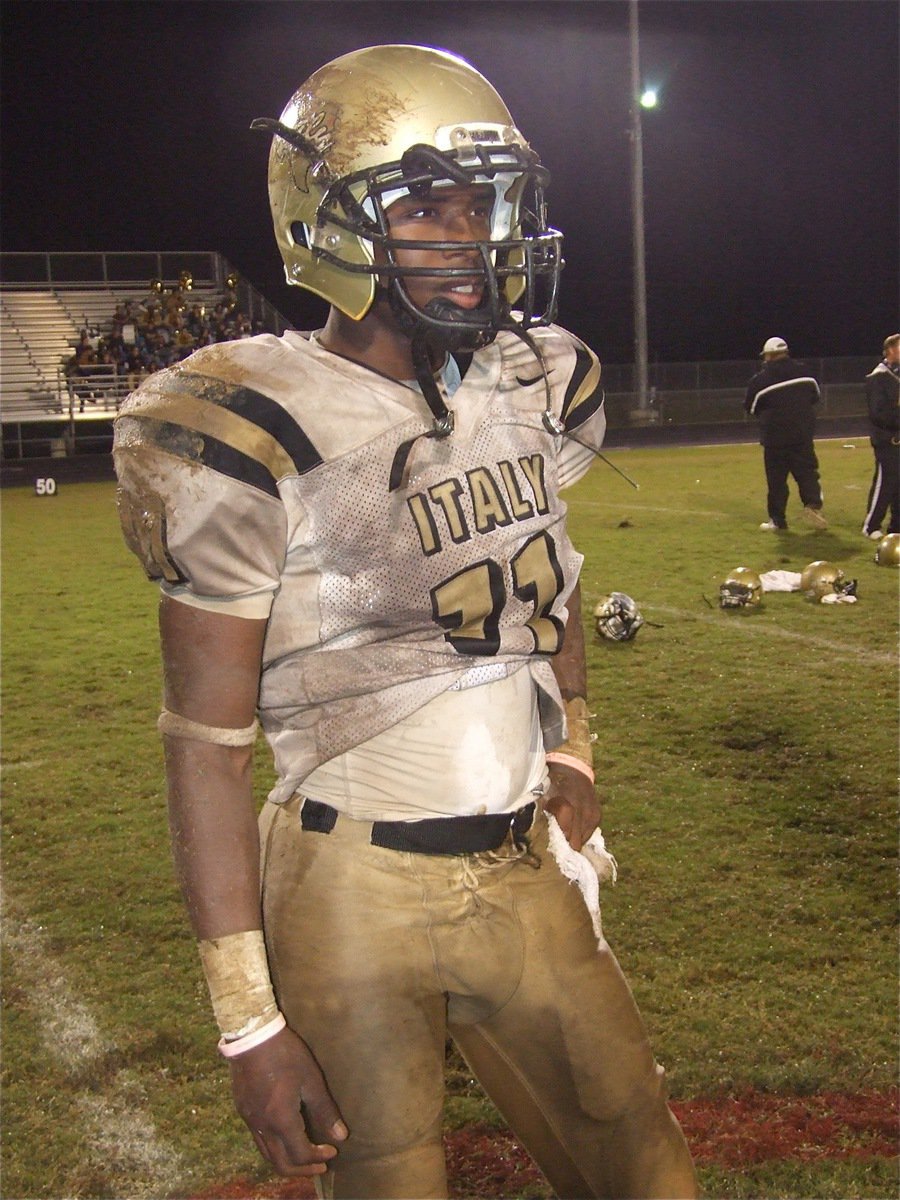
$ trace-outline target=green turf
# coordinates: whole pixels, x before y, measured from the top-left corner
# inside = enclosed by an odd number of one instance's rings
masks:
[[[605,805],[603,832],[620,865],[619,884],[603,893],[606,932],[628,974],[678,1099],[759,1089],[793,1093],[887,1087],[896,1082],[897,572],[874,565],[873,547],[858,534],[872,465],[866,441],[819,442],[830,531],[816,534],[800,524],[793,498],[786,535],[758,531],[764,516],[761,454],[757,446],[616,450],[608,456],[641,483],[637,492],[601,463],[569,493],[571,535],[586,557],[583,575],[598,783]],[[217,1057],[203,984],[170,867],[156,716],[159,704],[154,592],[119,539],[111,484],[79,484],[39,499],[28,488],[3,491],[3,833],[6,924],[41,947],[37,961],[21,961],[14,938],[4,958],[3,1195],[11,1197],[162,1195],[128,1137],[105,1146],[84,1113],[129,1108],[149,1115],[185,1189],[237,1174],[267,1175],[229,1102],[226,1067]],[[700,1173],[710,1196],[866,1197],[896,1194],[896,1172],[888,1163],[836,1162],[760,1164],[737,1173],[706,1167]],[[769,594],[758,613],[725,613],[716,606],[719,580],[736,565],[797,571],[818,557],[836,562],[860,582],[857,605],[814,606],[795,594]],[[52,1014],[35,1002],[35,973],[60,971],[59,997],[75,997],[96,1020],[100,1049],[85,1063],[67,1066],[46,1049]],[[632,644],[603,643],[590,633],[590,609],[611,589],[632,594],[648,622]],[[454,1071],[449,1121],[493,1119],[490,1105]],[[257,793],[264,795],[272,774],[260,745]]]

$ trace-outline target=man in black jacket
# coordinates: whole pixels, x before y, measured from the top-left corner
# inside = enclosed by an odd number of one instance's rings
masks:
[[[865,536],[874,539],[882,537],[881,526],[889,508],[891,515],[887,533],[900,533],[900,419],[900,334],[894,334],[885,339],[883,344],[884,358],[866,378],[866,394],[870,426],[870,437],[875,459],[875,467],[862,531]]]
[[[788,476],[792,475],[798,487],[805,520],[816,529],[827,529],[827,522],[822,514],[822,495],[817,457],[814,449],[815,407],[820,397],[818,382],[804,366],[790,358],[787,343],[781,337],[771,337],[765,342],[762,353],[763,368],[750,380],[744,402],[746,411],[758,418],[767,484],[767,504],[769,519],[759,527],[770,531],[787,529]]]

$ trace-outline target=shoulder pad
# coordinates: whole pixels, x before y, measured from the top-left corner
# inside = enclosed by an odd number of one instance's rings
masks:
[[[116,443],[121,449],[137,442],[153,442],[161,449],[187,461],[198,463],[276,496],[278,480],[310,471],[321,463],[321,457],[300,425],[281,403],[250,387],[183,368],[174,368],[152,376],[127,400],[116,422]]]

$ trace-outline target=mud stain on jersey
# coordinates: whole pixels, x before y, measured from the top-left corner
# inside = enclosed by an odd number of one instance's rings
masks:
[[[176,370],[200,373],[207,375],[223,383],[244,387],[252,374],[240,361],[233,351],[233,346],[230,342],[205,347],[197,354],[190,356]]]

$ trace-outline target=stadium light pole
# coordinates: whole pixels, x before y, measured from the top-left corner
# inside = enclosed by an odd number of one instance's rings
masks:
[[[638,0],[629,0],[630,55],[631,77],[630,132],[631,154],[633,269],[634,332],[636,388],[639,411],[648,409],[648,355],[644,205],[642,132],[641,117],[642,95],[640,71]],[[655,92],[651,104],[655,104]]]

